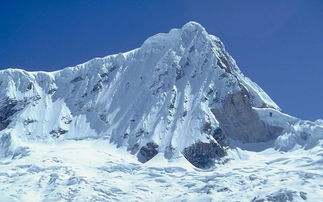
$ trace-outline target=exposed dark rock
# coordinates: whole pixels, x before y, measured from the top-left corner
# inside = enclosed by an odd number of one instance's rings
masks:
[[[210,135],[212,131],[212,128],[211,123],[207,122],[206,122],[203,127],[202,129],[202,133],[203,132]]]
[[[159,74],[158,76],[158,80],[161,81],[163,77],[166,77],[164,76],[168,75],[168,71],[166,71],[164,72]]]
[[[223,63],[222,63],[220,59],[218,59],[217,62],[217,66],[221,68],[221,69],[225,69],[225,67]]]
[[[206,65],[208,63],[208,59],[206,57],[203,62],[203,65]]]
[[[171,110],[175,108],[175,105],[177,94],[176,92],[173,88],[172,93],[172,97],[171,102],[169,106],[170,111]]]
[[[158,154],[158,146],[157,144],[153,142],[150,142],[148,143],[140,149],[140,150],[137,156],[139,161],[143,163],[147,162],[148,161]]]
[[[55,93],[57,90],[56,88],[52,88],[54,89],[50,89],[47,93],[51,95]]]
[[[49,134],[53,136],[51,137],[57,138],[61,135],[55,130],[52,130],[52,132],[51,130]]]
[[[193,53],[191,52],[195,51],[195,47],[193,46],[191,46],[189,50],[189,53]]]
[[[108,77],[108,73],[105,72],[105,73],[100,74],[100,77],[103,78]]]
[[[70,124],[72,122],[71,118],[70,120],[65,120],[64,123],[66,124]]]
[[[32,123],[37,122],[37,120],[30,119],[26,119],[26,121],[25,119],[23,123],[24,125],[25,126],[26,126]]]
[[[223,68],[226,72],[231,74],[236,69],[235,65],[228,54],[224,51],[224,47],[219,53],[220,53],[220,55],[217,59],[217,66],[221,68],[222,70]]]
[[[135,143],[130,150],[131,154],[134,154],[138,152],[139,148],[139,143]]]
[[[4,129],[10,124],[11,120],[10,118],[17,112],[21,111],[28,103],[26,100],[20,101],[15,100],[8,98],[6,98],[6,99],[0,108],[0,131]]]
[[[230,62],[229,58],[227,58],[224,56],[220,56],[217,61],[217,65],[221,68],[225,70],[227,71],[225,72],[231,73],[231,71],[230,67],[234,65],[230,65],[229,60]]]
[[[32,89],[33,88],[33,84],[31,83],[29,83],[27,87],[27,89],[28,91]]]
[[[100,114],[99,116],[101,121],[102,121],[107,124],[109,123],[109,122],[108,118],[106,114]]]
[[[76,77],[72,80],[69,82],[74,83],[84,80],[85,79],[80,76],[79,76],[77,77]]]
[[[3,105],[4,106],[0,108],[0,130],[1,130],[5,129],[10,123],[12,121],[8,119],[13,115],[13,114],[17,112],[17,109],[15,109],[18,103],[16,100],[9,100],[7,99]]]
[[[176,68],[176,80],[178,80],[182,78],[185,74],[184,75],[183,67],[180,66]]]
[[[70,124],[72,121],[73,120],[69,118],[64,116],[64,117],[61,118],[62,122],[63,120],[65,124]]]
[[[229,77],[229,74],[226,72],[222,73],[219,77],[221,79]]]
[[[120,67],[117,65],[113,65],[108,71],[108,73],[110,73],[117,69],[118,68]]]
[[[213,129],[212,136],[221,146],[225,147],[229,145],[226,135],[224,133],[221,128],[217,127],[219,128],[216,128],[214,131]]]
[[[300,134],[300,136],[305,142],[308,138],[312,137],[310,136],[312,135],[306,132],[302,131]]]
[[[193,73],[192,71],[191,78],[195,78],[197,74],[197,71],[195,69]]]
[[[202,130],[202,132],[208,135],[213,137],[217,142],[219,144],[223,147],[229,146],[228,145],[228,143],[226,135],[223,133],[222,129],[218,127],[216,128],[212,127],[211,123],[207,122],[203,125]]]
[[[256,197],[252,199],[251,202],[265,202],[265,199]]]
[[[41,96],[39,95],[37,95],[33,97],[33,101],[37,101],[41,99]]]
[[[10,150],[11,142],[11,135],[7,133],[0,135],[0,158],[6,157],[13,154],[12,153]]]
[[[169,147],[168,145],[165,149],[164,153],[164,157],[167,159],[171,159],[173,157],[175,150],[175,149],[171,144]]]
[[[207,93],[208,97],[209,96],[214,92],[214,90],[210,88],[208,92]]]
[[[141,135],[150,134],[143,129],[143,128],[140,128],[138,132],[136,132],[136,136],[137,138],[143,136]]]
[[[225,187],[218,189],[217,192],[227,192],[231,191],[229,188]]]
[[[261,120],[256,112],[252,109],[252,105],[248,91],[241,85],[241,91],[230,95],[224,100],[222,109],[212,109],[213,113],[219,122],[223,134],[230,138],[244,142],[262,142],[274,139],[283,132],[283,128],[267,124]]]
[[[92,92],[96,92],[102,89],[103,87],[101,81],[99,83],[95,84],[92,90]]]
[[[300,195],[300,196],[303,200],[307,200],[307,193],[306,192],[302,192],[301,190]]]
[[[69,131],[64,129],[60,128],[59,127],[58,131],[60,134],[64,134],[68,132]]]
[[[58,138],[62,135],[68,132],[69,131],[61,128],[58,128],[58,129],[50,131],[50,133],[48,134],[52,135],[53,138]]]
[[[49,185],[54,184],[55,184],[57,179],[59,178],[58,174],[54,173],[52,174],[50,174],[50,178],[47,184]]]
[[[124,139],[128,138],[129,137],[129,133],[125,132],[127,133],[124,133],[123,138]]]
[[[226,150],[218,144],[212,141],[209,143],[199,142],[195,143],[188,147],[184,149],[183,154],[187,160],[195,166],[199,168],[203,168],[204,169],[212,167],[215,163],[215,161],[222,157],[226,156]]]
[[[126,89],[129,89],[130,87],[130,82],[127,82],[126,85]]]

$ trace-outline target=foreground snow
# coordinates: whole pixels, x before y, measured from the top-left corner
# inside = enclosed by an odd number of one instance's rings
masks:
[[[23,155],[14,157],[17,159],[6,159],[1,161],[0,182],[0,201],[110,201],[114,200],[125,201],[190,201],[194,200],[201,201],[249,201],[261,199],[276,201],[301,201],[305,200],[312,201],[322,201],[323,197],[323,172],[323,145],[322,141],[316,146],[308,150],[298,149],[288,152],[280,152],[270,148],[263,151],[249,151],[238,148],[229,150],[228,162],[209,170],[196,169],[185,160],[180,158],[169,161],[160,154],[145,164],[139,163],[136,157],[123,150],[119,149],[103,140],[81,140],[77,141],[68,141],[58,144],[29,144],[30,150]],[[256,148],[257,145],[249,145],[247,149]]]

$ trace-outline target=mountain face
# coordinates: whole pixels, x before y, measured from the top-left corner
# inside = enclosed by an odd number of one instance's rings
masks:
[[[146,40],[141,47],[132,51],[95,59],[79,65],[54,72],[28,72],[17,69],[0,70],[0,201],[8,202],[17,201],[184,201],[278,201],[322,201],[323,120],[304,121],[283,113],[280,109],[259,86],[243,75],[218,38],[208,34],[202,26],[194,22],[189,22],[180,29],[173,29],[168,33],[156,35]]]
[[[173,29],[168,33],[156,35],[147,39],[140,48],[128,52],[91,60],[83,64],[53,72],[28,72],[17,69],[0,70],[0,158],[16,158],[16,156],[27,155],[30,148],[26,145],[31,142],[58,143],[68,140],[103,139],[119,147],[125,147],[129,153],[135,155],[140,162],[145,163],[159,154],[170,160],[184,156],[190,163],[199,168],[211,168],[214,163],[227,155],[228,149],[232,142],[249,143],[267,142],[273,139],[276,148],[288,150],[296,144],[304,145],[319,139],[308,134],[308,124],[317,124],[300,120],[282,113],[280,109],[260,87],[242,74],[232,57],[227,53],[221,41],[216,37],[208,34],[200,24],[190,21],[180,29]],[[291,131],[295,134],[291,137],[285,136]]]

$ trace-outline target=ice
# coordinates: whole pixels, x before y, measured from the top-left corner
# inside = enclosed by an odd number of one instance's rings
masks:
[[[256,84],[242,74],[232,57],[227,53],[221,41],[216,37],[211,35],[198,23],[190,22],[179,29],[173,29],[168,33],[158,34],[147,39],[140,48],[127,52],[94,59],[76,66],[53,72],[29,72],[17,69],[0,70],[0,201],[229,201],[304,201],[323,201],[322,183],[323,177],[323,119],[314,122],[304,121],[283,113],[274,101]],[[202,169],[194,166],[183,155],[185,149],[196,145],[202,159],[211,162],[209,167]],[[245,133],[241,132],[241,136],[226,133],[224,125],[238,127],[243,119],[251,120],[249,124],[259,131],[254,138],[243,138],[253,131],[243,128]],[[226,103],[227,111],[223,118],[230,117],[229,124],[219,118],[215,111],[224,109]],[[207,155],[211,150],[222,154],[226,157],[213,159],[215,155]]]
[[[137,159],[122,148],[117,148],[103,140],[82,140],[74,141],[70,140],[62,144],[52,144],[40,143],[29,145],[32,154],[19,159],[10,160],[8,164],[1,164],[0,191],[16,201],[28,201],[26,197],[32,197],[33,192],[40,201],[44,200],[75,201],[98,200],[104,201],[119,200],[169,201],[184,200],[202,200],[225,201],[229,198],[234,201],[251,201],[255,198],[259,199],[286,198],[292,197],[296,201],[301,201],[305,197],[310,201],[320,201],[323,196],[321,191],[323,176],[322,172],[323,167],[321,155],[313,155],[322,152],[321,146],[306,150],[301,149],[290,152],[280,152],[270,148],[262,151],[252,151],[232,149],[232,153],[241,153],[236,156],[248,156],[248,158],[236,158],[232,155],[227,163],[218,165],[214,168],[206,170],[198,169],[173,160],[173,162],[163,159],[162,155],[154,161],[144,164],[138,163]],[[24,191],[17,194],[18,187],[23,187]]]

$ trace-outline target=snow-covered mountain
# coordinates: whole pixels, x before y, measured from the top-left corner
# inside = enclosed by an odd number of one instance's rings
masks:
[[[1,166],[9,171],[0,174],[0,183],[6,184],[11,174],[17,167],[20,161],[33,161],[36,157],[56,162],[57,157],[70,159],[64,165],[68,167],[82,167],[82,163],[73,160],[100,162],[100,169],[96,171],[115,172],[112,167],[119,162],[119,169],[138,169],[142,166],[164,161],[165,170],[173,167],[167,167],[169,163],[180,162],[183,168],[176,167],[175,173],[194,168],[188,162],[198,168],[213,170],[215,165],[224,167],[244,158],[242,150],[257,151],[272,149],[274,153],[293,151],[298,148],[304,151],[313,149],[322,155],[323,121],[310,122],[301,120],[283,113],[280,109],[260,87],[242,74],[232,57],[227,53],[222,43],[217,37],[208,34],[200,24],[190,21],[180,29],[173,29],[168,33],[158,34],[147,39],[140,48],[128,52],[91,60],[83,64],[53,72],[28,72],[17,69],[0,70],[0,158],[4,162]],[[53,163],[43,164],[38,160],[33,164],[20,168],[41,176],[37,185],[39,190],[44,190],[41,180],[49,176],[47,186],[57,183],[65,174],[48,173],[38,167],[39,163],[45,166]],[[63,183],[61,187],[68,187],[69,183],[80,186],[83,179],[87,189],[93,189],[90,180],[79,177]],[[104,152],[116,154],[107,166],[105,156],[92,149],[98,145]],[[50,197],[51,193],[46,190],[39,198],[51,200],[68,200],[61,195],[61,199]],[[18,200],[28,200],[27,194],[10,194]],[[77,194],[70,200],[92,200],[90,193],[82,198],[77,198]],[[95,155],[84,159],[77,157],[78,153],[85,155]],[[0,191],[13,190],[10,186],[5,186]],[[84,147],[84,152],[79,148],[72,150],[77,145]],[[82,175],[86,178],[92,178],[86,174],[85,168]],[[97,200],[113,200],[109,198],[97,198]],[[125,157],[132,160],[119,161]],[[64,155],[58,150],[66,151]],[[22,186],[24,182],[16,182]]]

